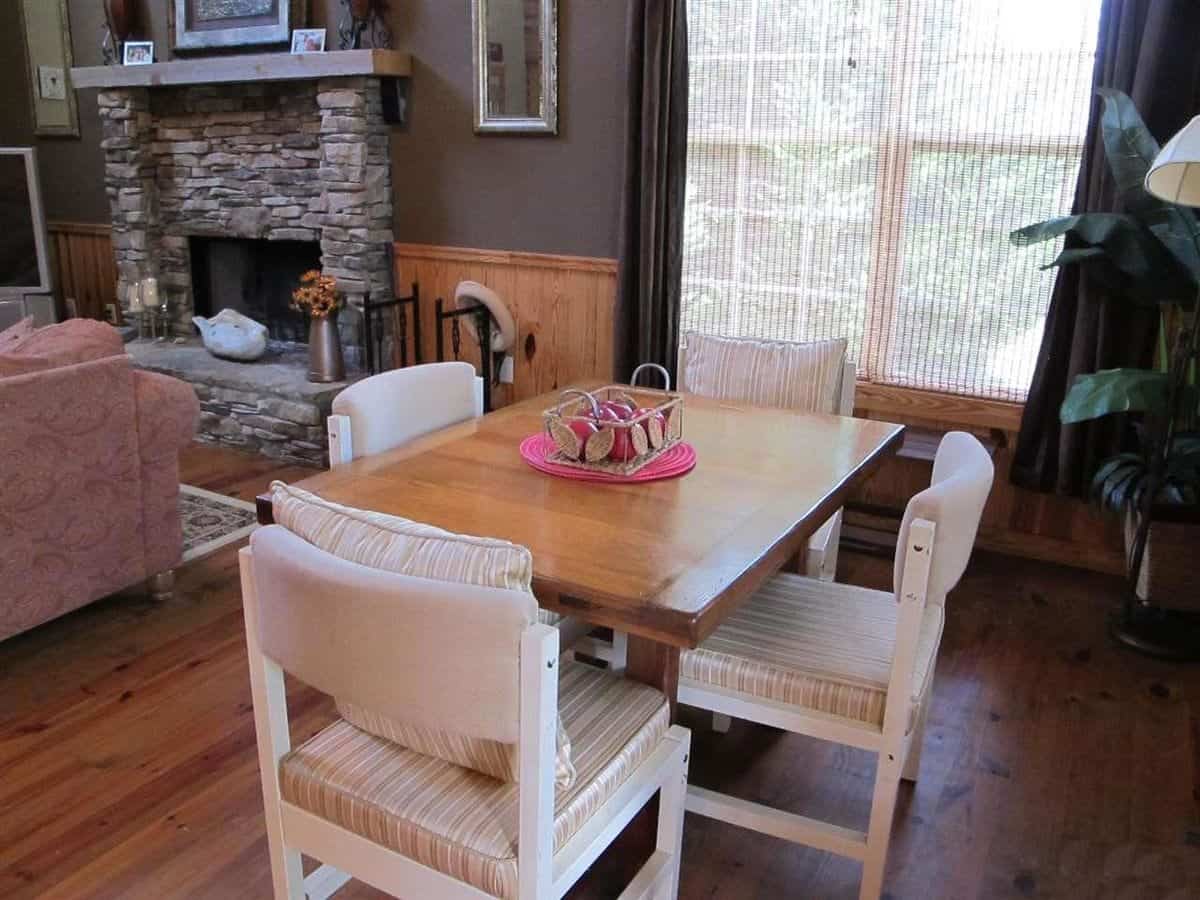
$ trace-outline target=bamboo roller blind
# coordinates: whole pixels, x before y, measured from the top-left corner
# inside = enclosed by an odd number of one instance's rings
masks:
[[[1070,210],[1088,113],[1100,0],[690,0],[691,112],[684,260],[683,329],[715,334],[805,341],[848,336],[861,378],[896,385],[1008,400],[1023,400],[1032,374],[1054,274],[1038,271],[1058,250],[1049,244],[1034,250],[1012,247],[1009,230]]]

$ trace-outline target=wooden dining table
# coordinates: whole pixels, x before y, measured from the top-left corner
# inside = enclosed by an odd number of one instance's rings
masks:
[[[629,634],[627,676],[658,687],[676,704],[681,650],[696,647],[773,575],[804,550],[810,537],[901,442],[904,426],[883,422],[794,412],[684,395],[683,438],[695,447],[698,462],[690,473],[668,480],[630,484],[607,484],[557,478],[532,469],[518,454],[522,439],[543,429],[542,413],[560,399],[557,393],[536,397],[429,435],[392,451],[366,457],[303,480],[296,485],[337,503],[401,516],[458,532],[506,539],[531,549],[534,564],[533,590],[542,607]],[[268,494],[258,498],[259,522],[272,522],[271,500]],[[589,389],[602,385],[597,381],[574,386]]]

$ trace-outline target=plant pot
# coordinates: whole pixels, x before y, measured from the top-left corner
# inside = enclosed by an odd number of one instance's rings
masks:
[[[1200,566],[1194,554],[1200,546],[1200,516],[1190,508],[1159,507],[1154,510],[1136,589],[1137,599],[1164,609],[1200,613]],[[1125,519],[1125,540],[1127,559],[1132,559],[1132,552],[1140,515],[1131,512]]]
[[[337,326],[336,313],[327,316],[311,318],[309,334],[309,381],[317,383],[325,383],[341,381],[345,379],[345,367],[340,337]]]

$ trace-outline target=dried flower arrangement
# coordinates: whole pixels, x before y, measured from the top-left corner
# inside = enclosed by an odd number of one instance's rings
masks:
[[[315,318],[325,318],[334,315],[342,305],[342,298],[336,286],[336,278],[324,275],[318,270],[310,270],[301,275],[301,286],[293,292],[292,308],[305,313]]]

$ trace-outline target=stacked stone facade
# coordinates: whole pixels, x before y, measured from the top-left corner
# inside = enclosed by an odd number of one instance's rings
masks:
[[[327,465],[325,421],[330,413],[333,399],[348,383],[316,384],[307,381],[307,353],[302,349],[272,349],[264,359],[251,365],[216,359],[196,342],[133,341],[127,345],[136,367],[190,382],[202,406],[195,437],[200,441],[251,451],[286,462],[318,467]]]
[[[203,236],[320,242],[323,272],[334,276],[352,306],[369,290],[375,296],[389,296],[392,286],[388,249],[393,240],[389,132],[383,117],[378,78],[342,77],[318,80],[158,88],[119,88],[101,92],[99,100],[114,245],[121,292],[133,279],[153,273],[175,307],[175,330],[190,335],[193,304],[189,236]],[[357,316],[342,316],[342,327],[355,330]]]

